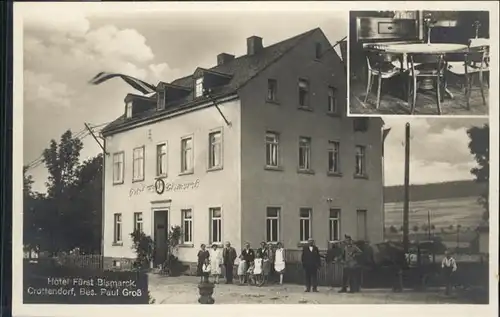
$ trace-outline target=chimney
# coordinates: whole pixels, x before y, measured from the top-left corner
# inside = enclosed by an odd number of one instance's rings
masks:
[[[227,64],[225,63],[229,62],[235,58],[235,56],[230,54],[224,53],[220,53],[222,54],[217,55],[217,65]]]
[[[262,38],[257,36],[252,36],[248,38],[247,39],[247,55],[252,55],[256,54],[261,50],[263,49]]]

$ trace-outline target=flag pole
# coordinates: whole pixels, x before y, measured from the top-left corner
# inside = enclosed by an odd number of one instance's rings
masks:
[[[405,155],[404,186],[404,196],[403,219],[403,245],[405,253],[408,253],[409,247],[409,188],[410,166],[409,162],[410,158],[410,123],[406,123],[405,130]]]
[[[108,151],[107,153],[104,147],[100,142],[95,135],[93,131],[86,122],[84,124],[86,128],[100,147],[105,155],[109,155]]]

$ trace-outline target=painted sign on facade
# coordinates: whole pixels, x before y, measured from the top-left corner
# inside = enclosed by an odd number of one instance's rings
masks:
[[[147,193],[155,193],[159,195],[163,194],[167,192],[175,192],[182,191],[193,190],[198,188],[200,184],[200,179],[196,179],[195,181],[187,182],[181,183],[183,182],[166,182],[162,179],[157,179],[154,184],[147,185],[143,184],[142,186],[135,188],[131,188],[129,192],[129,197],[137,196],[142,194],[146,192]]]

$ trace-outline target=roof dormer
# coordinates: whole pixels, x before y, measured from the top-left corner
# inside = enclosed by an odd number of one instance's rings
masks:
[[[201,68],[197,68],[193,75],[193,96],[195,99],[203,96],[206,91],[219,87],[223,86],[228,84],[232,77],[232,75],[227,74]]]
[[[125,105],[125,118],[130,119],[140,113],[144,112],[148,110],[154,109],[156,102],[154,98],[136,95],[132,94],[128,94],[124,99]]]
[[[169,104],[174,103],[188,96],[191,90],[189,87],[185,87],[171,84],[163,82],[160,82],[157,86],[156,103],[158,112],[167,108]]]

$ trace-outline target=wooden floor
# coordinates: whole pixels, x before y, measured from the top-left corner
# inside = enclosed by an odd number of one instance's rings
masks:
[[[371,114],[394,115],[410,115],[410,108],[407,101],[403,100],[401,96],[395,96],[399,92],[384,91],[384,85],[382,85],[381,101],[379,109],[376,109],[376,94],[377,88],[375,83],[370,93],[366,105],[364,102],[366,91],[366,83],[351,82],[350,91],[350,114]],[[464,92],[457,86],[450,85],[448,88],[454,96],[454,99],[446,98],[441,104],[441,115],[478,116],[482,115],[487,116],[489,112],[489,94],[488,88],[485,88],[486,106],[483,103],[479,87],[473,87],[470,100],[470,111],[466,107],[466,101]],[[419,93],[417,96],[417,105],[415,108],[415,115],[437,115],[437,108],[436,93],[433,91]],[[400,92],[401,88],[395,88]]]

